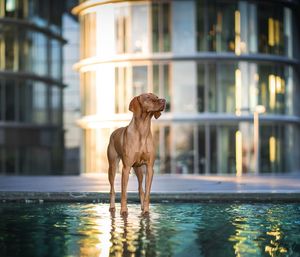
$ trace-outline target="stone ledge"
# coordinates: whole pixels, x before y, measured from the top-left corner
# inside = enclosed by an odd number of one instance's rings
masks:
[[[208,193],[189,193],[179,192],[177,193],[155,192],[151,194],[151,203],[170,202],[216,202],[220,203],[225,202],[300,202],[300,193],[287,192],[285,193],[269,192],[237,193],[216,192]],[[0,202],[4,203],[8,202],[42,203],[47,202],[75,202],[82,203],[80,202],[97,203],[105,203],[109,202],[109,193],[105,192],[0,192]],[[128,202],[139,202],[138,193],[132,192],[128,192]],[[120,202],[120,193],[116,193],[116,201]]]

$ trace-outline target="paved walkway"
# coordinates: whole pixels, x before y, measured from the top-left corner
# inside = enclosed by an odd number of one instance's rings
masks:
[[[300,173],[292,173],[294,174],[280,175],[250,176],[237,177],[233,176],[209,176],[187,175],[155,175],[153,181],[151,199],[159,201],[169,200],[188,201],[213,200],[211,201],[236,200],[243,200],[262,201],[271,200],[294,201],[300,201]],[[99,174],[95,175],[69,176],[0,176],[0,201],[26,200],[57,201],[107,201],[109,197],[109,184],[107,178],[107,174]],[[128,186],[129,200],[137,200],[137,181],[134,173],[130,177]],[[120,183],[121,179],[118,174],[115,184],[117,192],[120,192]]]

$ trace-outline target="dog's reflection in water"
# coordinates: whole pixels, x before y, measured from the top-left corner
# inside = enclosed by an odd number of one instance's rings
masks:
[[[151,214],[141,215],[137,217],[131,217],[131,215],[123,216],[115,215],[115,213],[111,213],[111,229],[110,233],[111,237],[110,240],[111,244],[109,252],[110,256],[156,256],[155,247],[155,238],[153,229],[151,225]]]

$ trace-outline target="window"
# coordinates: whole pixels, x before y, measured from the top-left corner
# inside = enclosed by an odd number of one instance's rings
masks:
[[[238,55],[245,53],[259,53],[281,55],[292,57],[293,53],[292,41],[293,29],[292,25],[293,13],[290,7],[286,7],[279,3],[269,3],[266,1],[241,1],[219,0],[197,0],[196,5],[196,20],[197,42],[197,51],[233,52]]]
[[[265,64],[261,63],[237,62],[221,62],[217,63],[197,63],[197,112],[214,112],[239,113],[243,112],[250,113],[254,111],[256,105],[265,105],[267,113],[284,114],[293,114],[295,110],[292,94],[294,87],[293,68],[289,66],[277,65],[269,63]]]
[[[0,120],[4,120],[5,115],[4,111],[5,113],[5,85],[4,78],[3,80],[0,76]]]
[[[154,64],[153,67],[153,93],[160,97],[165,99],[166,100],[166,104],[165,111],[167,112],[171,111],[171,93],[170,78],[169,74],[170,72],[170,68],[169,64]]]
[[[116,21],[115,19],[116,33],[116,47],[117,53],[121,54],[122,53],[126,53],[130,51],[129,42],[129,8],[127,7],[120,7],[115,9],[115,13]]]
[[[52,122],[55,124],[61,124],[62,119],[61,118],[62,110],[61,90],[60,88],[56,86],[52,86],[51,89],[52,93],[51,94],[51,104],[52,118]]]
[[[131,27],[131,52],[136,53],[147,53],[148,51],[148,9],[146,5],[141,5],[137,4],[132,6],[131,13],[132,24]]]
[[[197,39],[198,51],[234,52],[236,48],[236,33],[240,33],[236,29],[239,19],[237,9],[237,4],[225,0],[219,1],[213,0],[215,1],[197,1]]]
[[[44,83],[38,82],[34,82],[33,85],[32,89],[33,95],[33,121],[40,124],[49,122],[48,118],[47,99],[47,87]]]
[[[16,102],[17,104],[16,97],[16,84],[15,80],[6,80],[5,85],[5,120],[10,121],[15,121],[16,119]]]
[[[129,97],[126,88],[127,82],[126,84],[127,78],[127,72],[128,68],[126,67],[116,67],[115,70],[115,112],[118,113],[123,113],[127,112],[128,106]]]
[[[88,71],[82,74],[83,79],[82,84],[84,88],[83,91],[83,98],[82,103],[85,103],[83,104],[82,113],[84,115],[92,115],[96,114],[97,107],[96,104],[96,75],[95,71]]]
[[[131,67],[116,67],[115,70],[115,113],[124,113],[129,112],[129,106],[131,99],[135,96],[139,95],[148,91],[148,66],[135,66]]]
[[[136,3],[132,5],[125,5],[120,6],[115,9],[115,17],[116,49],[118,54],[129,53],[147,53],[149,50],[148,35],[149,31],[148,14],[148,5]]]
[[[80,45],[81,53],[81,58],[88,58],[96,55],[96,30],[97,32],[96,25],[96,13],[87,13],[80,17],[81,21],[80,23],[81,25],[80,29],[81,31],[81,38],[80,36],[81,42],[81,47]]]
[[[152,3],[152,51],[155,52],[167,52],[171,50],[171,38],[170,17],[170,3]]]
[[[259,52],[264,53],[271,54],[284,55],[284,23],[283,18],[284,14],[284,10],[281,6],[277,5],[272,5],[265,3],[259,3],[258,8],[258,42]]]
[[[25,81],[19,81],[19,117],[20,121],[25,122],[32,122],[33,106],[33,101],[32,103],[33,95],[33,91],[32,82],[30,81]]]
[[[61,44],[59,41],[55,40],[51,40],[51,57],[50,61],[51,67],[51,77],[55,78],[53,79],[61,80],[62,78],[62,49]]]

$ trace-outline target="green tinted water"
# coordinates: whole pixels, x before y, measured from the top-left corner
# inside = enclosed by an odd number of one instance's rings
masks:
[[[127,218],[122,218],[118,212],[112,217],[108,210],[110,205],[104,204],[0,204],[0,257],[29,256],[123,256],[209,256],[214,257],[223,256],[227,257],[234,256],[300,256],[300,204],[174,204],[152,204],[150,217],[142,217],[138,204],[129,204],[129,214]]]

